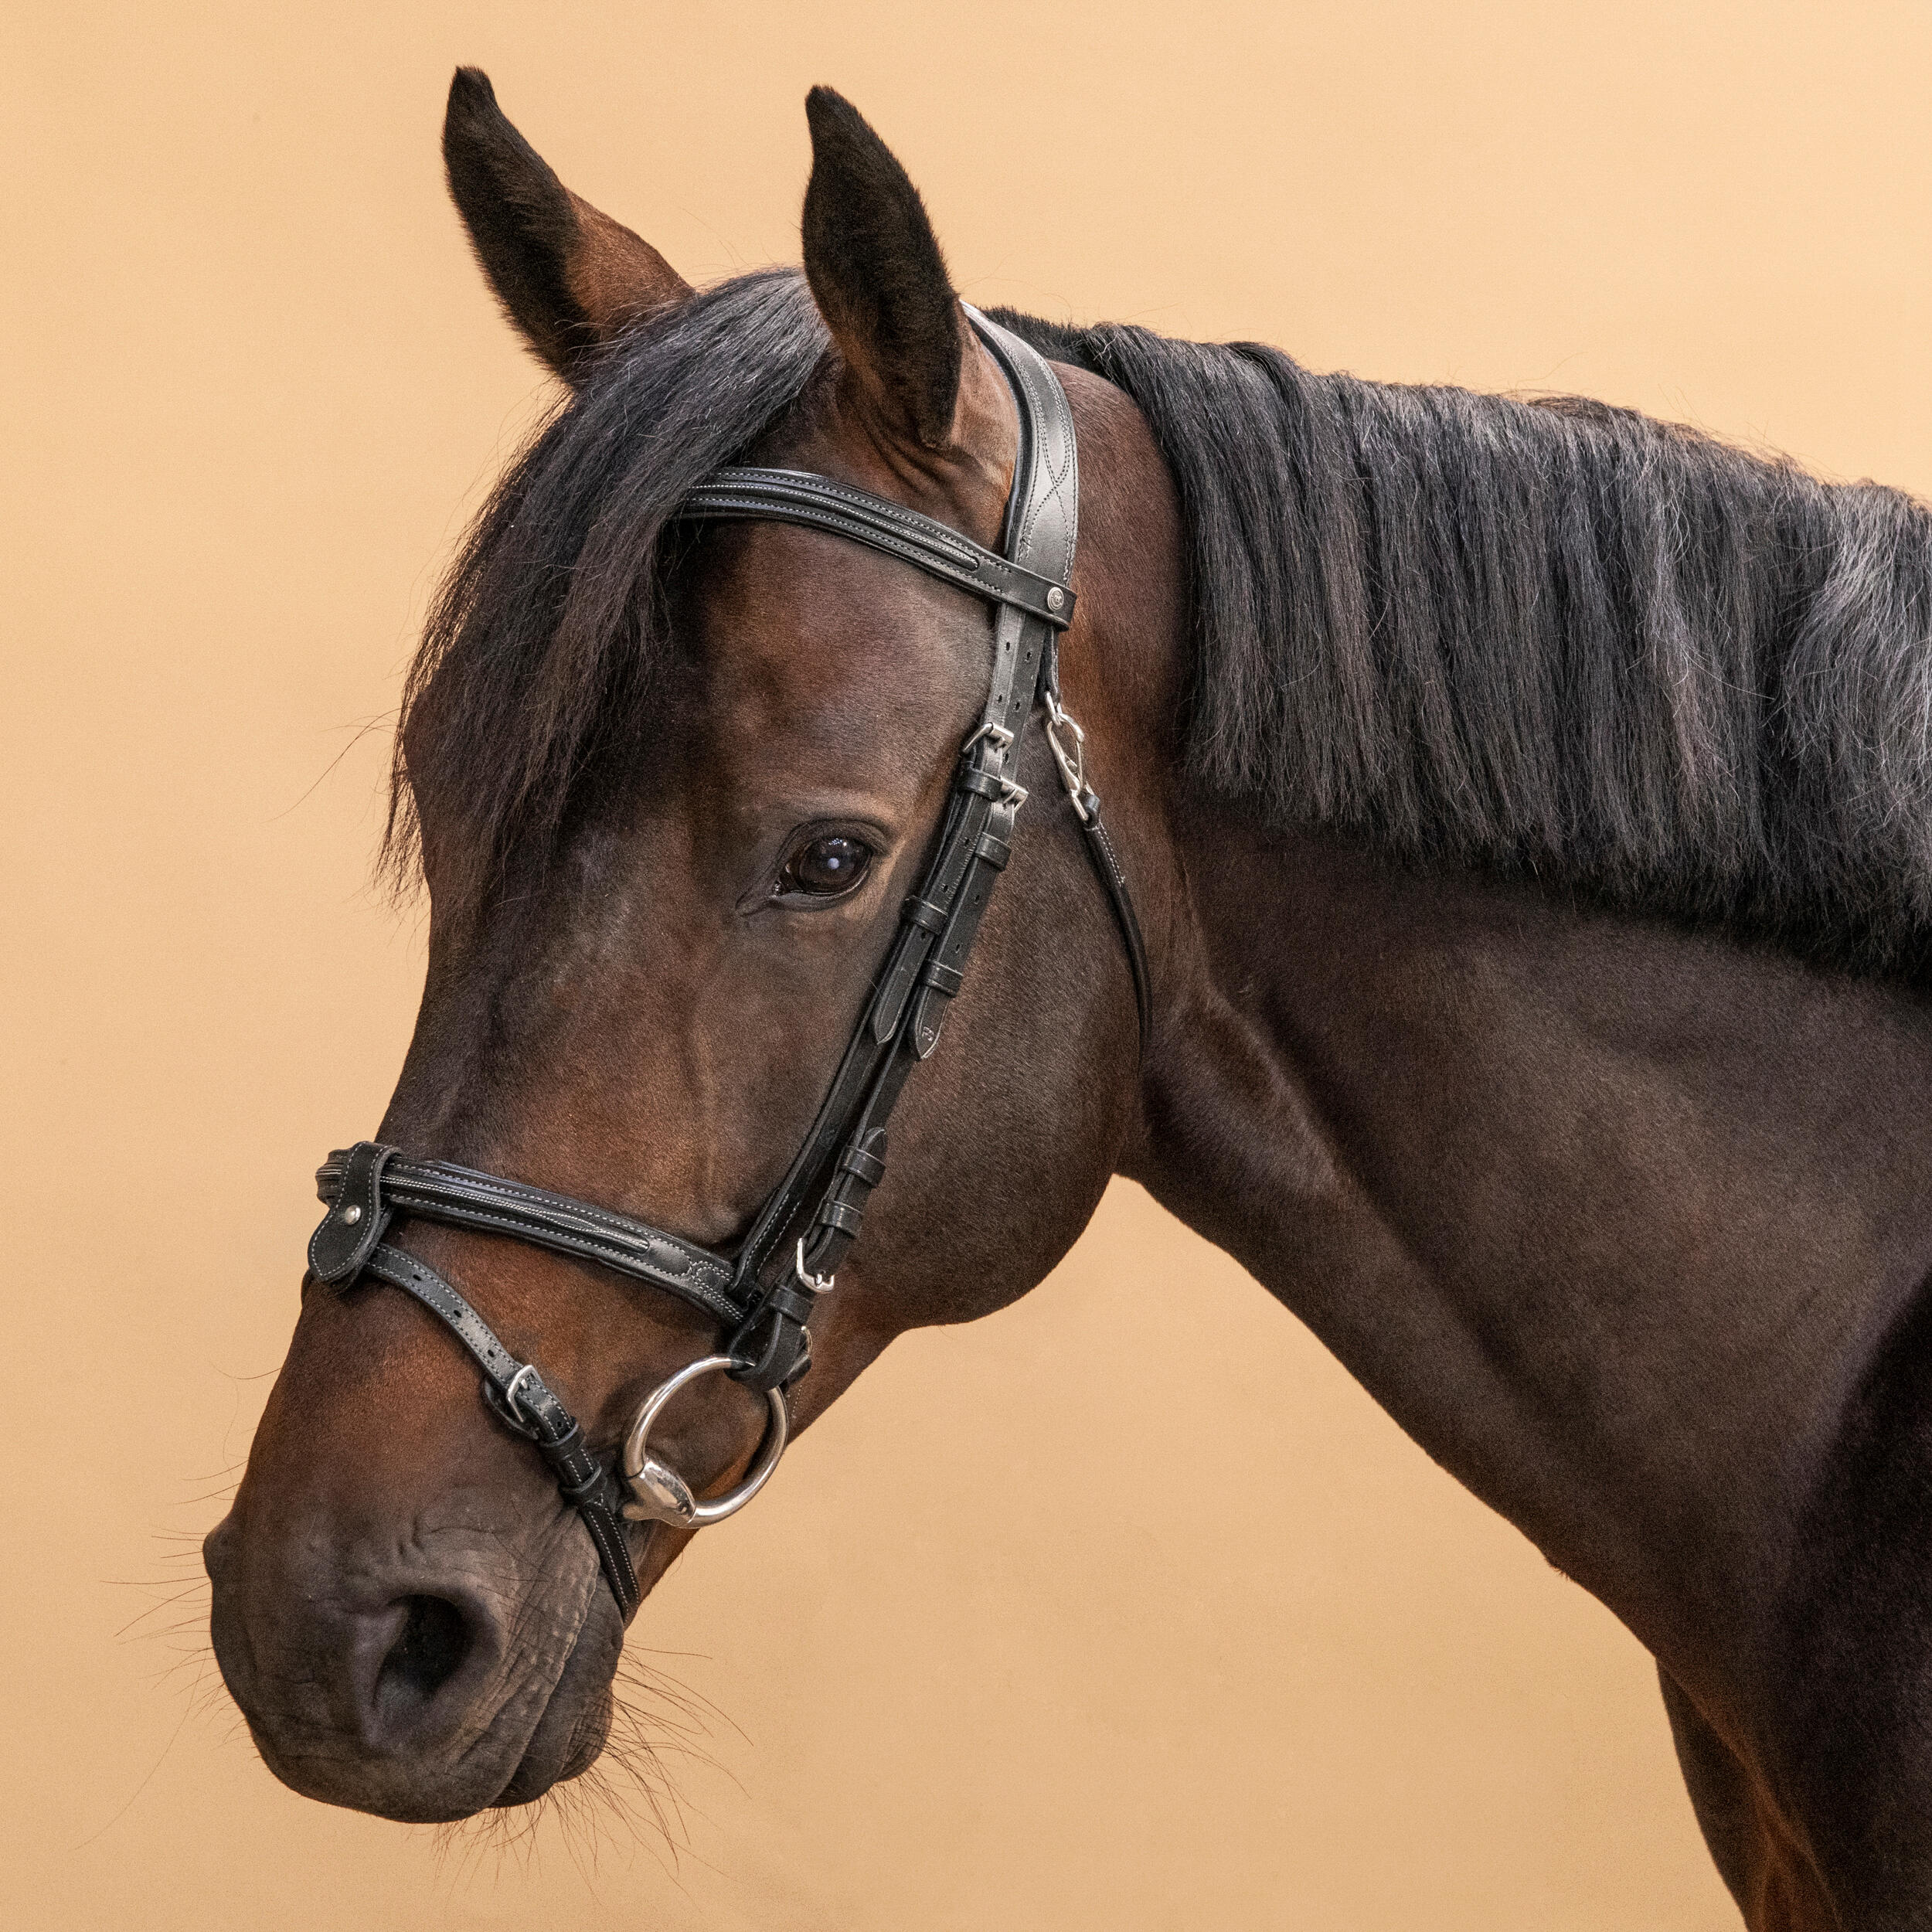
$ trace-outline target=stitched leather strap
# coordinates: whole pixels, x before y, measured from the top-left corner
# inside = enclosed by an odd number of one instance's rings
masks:
[[[594,1260],[636,1280],[666,1289],[723,1322],[740,1321],[746,1310],[730,1293],[734,1267],[727,1258],[626,1216],[530,1185],[437,1161],[413,1161],[392,1148],[379,1148],[372,1175],[366,1144],[332,1153],[316,1175],[318,1197],[332,1206],[344,1202],[362,1205],[367,1217],[356,1231],[386,1224],[390,1213],[409,1214],[445,1224],[505,1235],[572,1257]],[[326,1217],[311,1243],[311,1264],[321,1280],[339,1279],[320,1263],[318,1250],[331,1257],[350,1244],[328,1236],[338,1217]],[[362,1243],[365,1255],[381,1236],[379,1228]]]
[[[982,547],[972,539],[903,505],[809,472],[737,466],[719,470],[689,493],[677,513],[679,522],[779,520],[815,528],[891,555],[984,599],[1015,605],[1058,629],[1071,621],[1074,599],[1070,584],[1039,574]]]
[[[383,1243],[375,1247],[360,1271],[408,1292],[450,1328],[484,1371],[485,1403],[505,1424],[534,1444],[550,1468],[563,1497],[577,1511],[594,1542],[605,1577],[627,1622],[640,1601],[636,1577],[618,1516],[614,1481],[602,1462],[589,1451],[580,1425],[533,1366],[512,1355],[471,1304],[437,1272],[405,1251]]]

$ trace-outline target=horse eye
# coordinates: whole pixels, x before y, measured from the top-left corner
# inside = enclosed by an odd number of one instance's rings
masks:
[[[798,893],[816,896],[835,896],[849,891],[863,878],[872,855],[871,849],[858,838],[842,833],[820,836],[799,849],[787,864],[777,883],[779,893]]]

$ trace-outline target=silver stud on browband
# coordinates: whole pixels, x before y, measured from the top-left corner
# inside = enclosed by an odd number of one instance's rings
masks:
[[[1057,611],[1062,608],[1065,602],[1065,594],[1060,587],[1056,586],[1049,588],[1046,597],[1046,603],[1049,610]]]
[[[352,1226],[359,1222],[362,1211],[359,1205],[351,1205],[345,1209],[342,1217],[345,1224]]]

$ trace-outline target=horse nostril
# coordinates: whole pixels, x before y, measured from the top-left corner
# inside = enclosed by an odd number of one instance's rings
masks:
[[[385,1702],[400,1695],[414,1702],[427,1702],[455,1673],[471,1647],[471,1634],[462,1614],[455,1604],[438,1596],[415,1595],[400,1600],[406,1614],[403,1632],[385,1658],[379,1672],[378,1695]]]

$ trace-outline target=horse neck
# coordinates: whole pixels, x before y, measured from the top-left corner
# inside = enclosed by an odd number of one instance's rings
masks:
[[[1932,1030],[1921,1000],[1651,924],[1593,914],[1469,879],[1398,874],[1320,841],[1261,835],[1202,809],[1182,829],[1189,893],[1172,938],[1164,1041],[1148,1078],[1148,1138],[1128,1168],[1181,1217],[1233,1254],[1314,1330],[1417,1442],[1620,1614],[1688,1684],[1744,1667],[1709,1655],[1714,1625],[1748,1647],[1849,1402],[1932,1262],[1932,1168],[1913,1123],[1932,1100]]]

